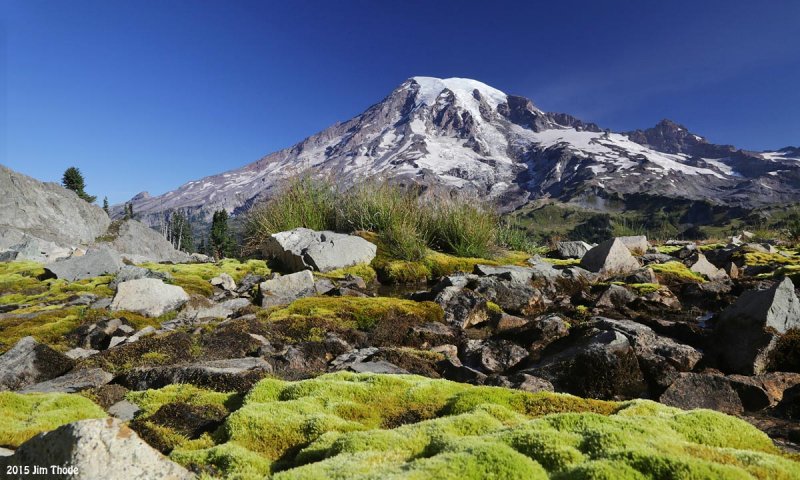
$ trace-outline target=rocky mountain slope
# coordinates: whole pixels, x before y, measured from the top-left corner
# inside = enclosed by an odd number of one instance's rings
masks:
[[[364,178],[382,178],[467,191],[497,200],[502,207],[508,210],[534,199],[548,198],[585,204],[602,209],[606,198],[634,193],[709,201],[713,203],[752,207],[796,201],[800,196],[800,152],[794,147],[772,152],[747,152],[731,146],[714,144],[667,119],[650,129],[615,133],[565,114],[543,112],[527,98],[510,95],[475,80],[455,78],[414,77],[404,82],[387,97],[354,118],[317,133],[291,147],[266,156],[241,168],[190,182],[159,197],[141,193],[131,200],[137,213],[147,222],[155,225],[167,211],[185,210],[196,220],[207,222],[215,209],[242,212],[260,198],[268,197],[285,180],[307,170],[330,177],[345,186]]]

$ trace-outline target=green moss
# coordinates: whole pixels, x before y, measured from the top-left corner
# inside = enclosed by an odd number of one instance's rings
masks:
[[[187,384],[173,384],[159,389],[129,392],[126,396],[127,400],[139,406],[142,410],[140,415],[145,416],[151,415],[164,405],[171,403],[185,403],[193,405],[217,405],[222,406],[229,410],[233,410],[241,405],[241,397],[235,393],[224,393],[206,389]]]
[[[37,262],[25,262],[12,262],[0,263],[0,305],[20,305],[18,309],[12,311],[12,313],[33,313],[55,308],[54,305],[66,303],[70,298],[83,293],[90,293],[100,297],[110,297],[114,293],[108,286],[113,276],[103,276],[71,282],[61,279],[38,280],[40,276],[44,274],[44,267]]]
[[[168,273],[172,276],[171,283],[180,286],[189,293],[209,296],[213,294],[213,289],[209,281],[220,274],[225,273],[229,274],[237,283],[249,273],[264,276],[270,273],[265,261],[252,259],[243,262],[233,259],[224,259],[216,263],[180,264],[167,264],[145,263],[140,266],[153,270]]]
[[[791,266],[800,265],[800,257],[791,256],[779,253],[747,252],[743,254],[744,256],[745,264],[749,266]]]
[[[556,266],[574,266],[580,264],[581,260],[576,258],[561,259],[551,258],[543,258],[544,261]]]
[[[716,242],[714,243],[710,243],[698,246],[698,249],[702,251],[709,251],[724,248],[728,245],[725,243],[720,242]]]
[[[667,282],[704,282],[705,278],[701,275],[692,271],[682,263],[677,261],[672,261],[661,264],[652,264],[650,266],[657,275]]]
[[[418,302],[390,297],[310,297],[297,300],[285,307],[275,310],[268,314],[268,320],[273,321],[279,321],[288,319],[311,318],[334,321],[350,328],[370,329],[381,319],[391,315],[398,315],[416,317],[425,322],[435,322],[443,320],[443,312],[440,306],[431,302]]]
[[[659,253],[666,254],[671,254],[681,250],[683,247],[679,245],[660,245],[662,246],[657,246],[656,249]]]
[[[45,394],[23,394],[8,392],[0,392],[0,446],[5,447],[16,448],[24,442],[39,433],[52,430],[62,425],[76,421],[85,419],[106,417],[107,415],[102,409],[87,398],[74,394],[51,393]]]
[[[780,455],[765,434],[743,421],[712,411],[684,411],[644,400],[621,403],[590,400],[552,393],[535,394],[492,387],[480,387],[408,375],[378,375],[341,372],[295,383],[269,379],[259,382],[246,397],[243,407],[229,416],[214,446],[186,445],[172,452],[172,459],[197,471],[227,478],[251,479],[270,477],[284,479],[339,478],[559,478],[628,479],[665,478],[798,478],[800,464]]]
[[[500,315],[504,313],[502,308],[497,304],[493,302],[490,301],[486,303],[486,307],[489,312],[496,315]]]
[[[324,273],[315,272],[315,276],[324,278],[335,279],[341,279],[349,275],[361,277],[367,284],[374,282],[377,278],[377,272],[369,265],[363,264],[353,266],[339,269]]]
[[[627,286],[635,290],[638,295],[646,295],[658,291],[661,287],[661,285],[653,283],[638,283],[634,284],[628,284]]]

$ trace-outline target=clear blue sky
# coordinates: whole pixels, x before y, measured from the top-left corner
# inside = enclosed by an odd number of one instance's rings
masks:
[[[800,144],[800,1],[546,1],[399,1],[69,0],[0,0],[0,148],[0,162],[37,178],[57,181],[65,168],[73,164],[84,171],[90,193],[120,202],[143,190],[159,194],[195,178],[244,165],[339,121],[348,119],[382,98],[405,79],[413,75],[474,77],[509,93],[527,96],[545,110],[567,112],[617,131],[651,126],[662,118],[672,118],[713,141],[756,150]]]

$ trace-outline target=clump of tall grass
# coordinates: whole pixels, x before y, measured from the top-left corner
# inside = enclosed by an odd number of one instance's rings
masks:
[[[512,231],[502,225],[498,215],[481,201],[472,198],[460,197],[442,199],[423,195],[419,189],[404,187],[384,182],[365,182],[347,190],[337,189],[331,182],[310,177],[302,177],[294,181],[270,200],[253,208],[246,218],[246,235],[250,251],[256,251],[264,236],[299,227],[348,233],[355,231],[371,231],[378,235],[389,256],[400,260],[417,261],[426,256],[429,248],[453,254],[460,257],[492,257],[500,247],[527,250],[533,246],[525,241],[525,232],[520,229]]]

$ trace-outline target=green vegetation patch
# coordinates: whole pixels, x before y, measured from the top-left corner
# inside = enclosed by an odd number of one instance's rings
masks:
[[[667,282],[683,283],[688,282],[704,282],[707,280],[701,275],[692,271],[685,265],[678,261],[671,261],[661,264],[652,264],[650,266],[657,275]]]
[[[10,392],[0,392],[0,446],[14,449],[37,434],[55,429],[62,425],[80,420],[95,418],[105,418],[107,414],[89,399],[77,394],[49,393],[45,394],[22,394]]]
[[[224,259],[216,263],[178,264],[167,264],[145,263],[140,266],[156,271],[168,273],[172,276],[171,283],[180,286],[189,293],[199,294],[205,296],[212,296],[213,288],[209,281],[220,274],[225,273],[229,274],[237,283],[249,273],[265,276],[271,272],[265,261],[253,259],[243,262],[233,259]]]
[[[524,265],[530,255],[524,252],[509,251],[501,252],[491,259],[474,257],[459,257],[444,253],[429,250],[423,259],[416,261],[409,261],[396,259],[386,256],[379,243],[378,250],[378,256],[373,260],[372,264],[382,282],[393,284],[402,284],[417,283],[435,279],[459,272],[471,273],[476,265],[480,264],[489,265]]]
[[[749,266],[789,266],[800,265],[800,258],[789,254],[756,252],[747,252],[743,254],[744,256],[745,264]]]
[[[663,254],[667,254],[669,255],[676,252],[680,251],[683,247],[684,246],[676,245],[661,245],[656,247],[656,249],[659,253]]]
[[[581,259],[573,258],[564,259],[548,258],[542,258],[542,260],[556,266],[575,266],[581,264]]]
[[[71,298],[83,293],[89,293],[102,297],[111,297],[114,292],[107,286],[114,277],[110,276],[103,276],[71,282],[61,279],[38,280],[40,276],[44,274],[44,268],[42,264],[35,262],[24,261],[22,262],[0,262],[0,305],[19,305],[18,309],[11,311],[15,313],[31,313],[55,308],[59,304],[65,303]]]
[[[440,306],[432,302],[420,302],[390,297],[310,297],[296,300],[288,306],[272,311],[268,314],[268,320],[277,321],[306,318],[328,320],[339,324],[347,328],[356,328],[364,330],[368,330],[375,326],[380,320],[393,316],[417,317],[420,322],[442,322],[444,314]]]
[[[339,372],[295,383],[265,378],[246,397],[243,406],[228,417],[210,446],[188,445],[174,450],[170,458],[190,468],[225,478],[371,478],[636,478],[800,478],[800,464],[782,456],[766,435],[744,421],[716,412],[701,410],[688,412],[643,400],[620,403],[582,399],[568,395],[543,392],[534,394],[495,387],[480,387],[410,375],[382,375]]]
[[[645,295],[656,292],[656,291],[660,290],[662,286],[660,284],[650,283],[638,283],[634,284],[629,284],[626,286],[634,290],[635,290],[638,295]]]
[[[325,273],[315,272],[315,276],[323,278],[327,278],[336,280],[345,278],[347,275],[351,275],[361,277],[368,285],[377,279],[377,273],[370,265],[362,264],[334,270]]]

